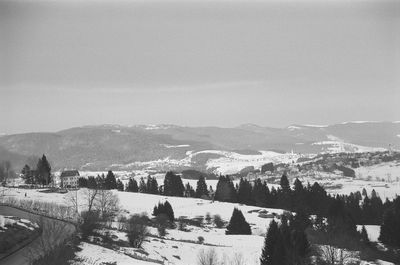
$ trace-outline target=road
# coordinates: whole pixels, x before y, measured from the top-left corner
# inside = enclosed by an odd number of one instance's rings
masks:
[[[44,243],[52,245],[56,244],[63,240],[75,231],[75,226],[69,223],[29,213],[21,210],[6,206],[0,206],[0,214],[10,216],[15,216],[21,218],[27,219],[40,225],[43,229],[43,233],[35,240],[29,244],[25,247],[2,260],[0,260],[0,265],[29,265],[29,257],[32,256],[30,253],[37,253],[40,248]]]

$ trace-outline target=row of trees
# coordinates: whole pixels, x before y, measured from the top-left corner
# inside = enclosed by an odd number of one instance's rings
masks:
[[[116,180],[114,173],[109,170],[106,176],[104,174],[93,177],[86,178],[82,177],[78,179],[78,183],[79,187],[110,189],[116,189],[120,191],[145,193],[152,194],[157,194],[170,196],[187,197],[208,198],[213,191],[211,187],[208,190],[204,175],[200,176],[196,186],[196,190],[188,183],[184,186],[180,176],[172,172],[167,172],[165,176],[163,185],[159,186],[156,178],[149,175],[146,179],[142,177],[140,178],[139,183],[134,178],[130,178],[126,186],[123,184],[120,179]]]
[[[336,201],[340,201],[344,203],[344,208],[351,213],[353,219],[359,224],[381,224],[383,213],[389,206],[389,201],[383,202],[377,194],[374,189],[369,197],[364,190],[364,196],[359,192],[334,197],[327,194],[323,187],[316,182],[312,185],[308,183],[305,187],[300,180],[296,179],[295,180],[292,188],[286,175],[282,175],[280,182],[280,186],[277,190],[273,187],[270,189],[265,181],[263,183],[259,178],[252,183],[246,179],[241,178],[239,184],[235,186],[232,180],[229,176],[220,176],[215,193],[215,200],[230,202],[236,202],[248,205],[252,205],[261,207],[278,208],[294,211],[300,210],[310,214],[318,214],[323,216],[327,216],[327,208]]]

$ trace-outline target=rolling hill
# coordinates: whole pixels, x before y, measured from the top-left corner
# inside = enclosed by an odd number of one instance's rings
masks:
[[[274,128],[248,124],[232,128],[208,127],[188,127],[172,125],[142,125],[128,126],[110,125],[88,126],[78,127],[51,133],[47,132],[6,135],[0,137],[0,160],[10,160],[15,168],[21,168],[31,156],[47,155],[54,169],[71,168],[90,170],[150,168],[155,170],[195,168],[203,170],[216,163],[227,159],[245,161],[255,160],[263,162],[269,159],[279,161],[284,153],[292,152],[296,154],[313,154],[323,152],[359,152],[384,150],[388,148],[400,149],[400,122],[348,122],[329,126],[307,125],[292,125],[285,128]]]

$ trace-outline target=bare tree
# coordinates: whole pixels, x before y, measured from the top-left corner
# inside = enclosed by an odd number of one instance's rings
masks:
[[[322,245],[320,248],[320,255],[325,262],[329,265],[344,265],[356,258],[356,257],[355,253],[330,245]]]
[[[77,216],[79,214],[79,210],[78,195],[78,191],[76,190],[69,193],[68,194],[66,199],[68,204],[73,209]]]
[[[115,213],[119,210],[119,201],[118,196],[111,191],[109,190],[98,190],[98,192],[96,196],[95,197],[95,206],[98,211],[99,211],[102,218],[106,218]]]
[[[134,214],[136,215],[131,216],[127,224],[127,235],[130,245],[134,247],[135,248],[140,248],[143,242],[146,238],[148,235],[148,231],[147,226],[148,218],[147,216],[142,214],[143,215]]]
[[[92,208],[94,204],[96,198],[99,190],[96,188],[94,189],[86,189],[84,192],[84,200],[86,201],[88,209],[87,211],[90,212],[92,211]]]
[[[202,249],[199,252],[197,256],[197,264],[200,265],[215,265],[220,264],[219,259],[218,261],[218,256],[214,248],[209,248],[208,250]]]

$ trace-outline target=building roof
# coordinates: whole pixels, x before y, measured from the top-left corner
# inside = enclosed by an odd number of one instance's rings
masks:
[[[66,170],[62,172],[60,176],[60,178],[67,177],[81,176],[80,175],[78,171],[78,170]]]

